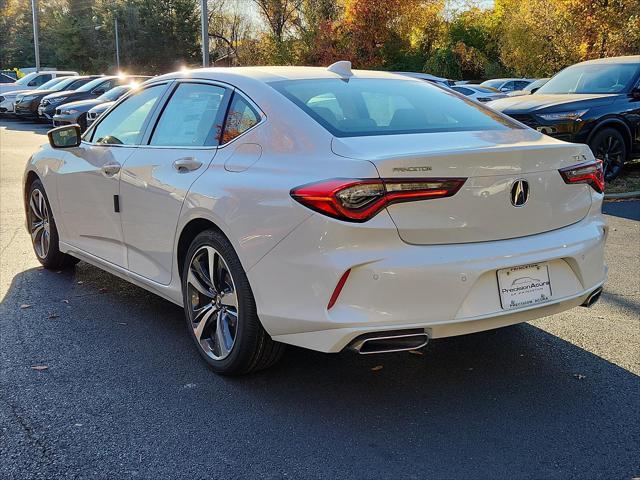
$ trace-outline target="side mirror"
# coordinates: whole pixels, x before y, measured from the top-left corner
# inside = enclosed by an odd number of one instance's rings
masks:
[[[505,87],[500,88],[500,91],[503,92],[508,92],[509,90],[509,88]]]
[[[530,94],[533,94],[538,91],[540,87],[536,87],[536,88],[531,89]]]
[[[105,93],[105,90],[101,88],[100,88],[93,90],[93,92],[96,95],[101,95]]]
[[[636,100],[640,100],[640,87],[634,87],[631,91],[629,96],[634,99]]]
[[[81,127],[77,124],[67,125],[55,128],[47,132],[50,145],[54,148],[71,148],[79,146],[81,142]]]
[[[29,82],[28,85],[29,86],[36,86],[37,84],[36,80],[33,80]]]

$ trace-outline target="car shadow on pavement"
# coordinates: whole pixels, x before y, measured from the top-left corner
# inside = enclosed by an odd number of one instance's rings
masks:
[[[49,129],[53,128],[51,123],[40,122],[18,118],[14,116],[10,118],[4,115],[0,118],[1,122],[1,126],[8,130],[21,131],[32,131],[35,133],[45,134]]]
[[[5,385],[19,387],[5,394],[15,409],[31,416],[32,428],[51,449],[65,445],[60,463],[72,470],[74,464],[98,468],[105,459],[87,444],[106,445],[124,468],[135,466],[145,479],[187,464],[193,478],[209,470],[228,476],[249,476],[262,470],[304,478],[629,478],[640,473],[638,462],[640,389],[638,376],[568,342],[528,324],[483,333],[433,341],[422,352],[361,356],[349,352],[331,355],[290,347],[281,362],[269,370],[240,378],[223,378],[208,371],[186,334],[181,308],[83,262],[73,270],[58,273],[35,268],[17,274],[0,306],[1,353]],[[211,448],[219,448],[225,460],[210,468]],[[87,442],[81,429],[65,425],[92,425],[91,438]],[[47,365],[47,371],[33,372],[33,365]],[[144,466],[138,464],[138,454],[146,459]]]

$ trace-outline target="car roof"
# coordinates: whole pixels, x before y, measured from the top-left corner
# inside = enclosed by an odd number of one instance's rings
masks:
[[[155,77],[153,81],[178,78],[224,79],[223,78],[243,77],[267,83],[285,80],[320,79],[342,78],[339,74],[330,71],[323,67],[276,66],[258,66],[254,67],[228,67],[208,68],[179,71]],[[353,70],[351,78],[372,78],[391,79],[409,81],[416,81],[416,78],[383,71],[359,70]]]
[[[590,60],[579,63],[580,64],[623,64],[640,64],[640,55],[635,55],[631,56],[624,56],[612,57],[597,59]]]

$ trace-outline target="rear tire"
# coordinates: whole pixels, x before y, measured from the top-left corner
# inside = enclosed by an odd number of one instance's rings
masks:
[[[245,272],[231,244],[219,231],[208,230],[197,235],[190,245],[184,263],[182,278],[182,288],[187,330],[194,341],[200,354],[215,373],[226,375],[241,375],[267,368],[276,363],[281,357],[285,348],[284,344],[273,341],[263,327],[257,315],[254,297]]]
[[[59,269],[75,265],[79,260],[69,255],[62,253],[59,249],[59,240],[57,228],[49,202],[44,188],[40,180],[36,180],[29,186],[27,209],[27,217],[29,229],[35,254],[39,261],[45,268],[52,269]]]
[[[604,177],[606,182],[610,182],[619,176],[621,172],[627,157],[627,150],[625,141],[623,135],[617,130],[613,128],[605,128],[595,133],[589,144],[589,145],[595,157],[603,161]]]

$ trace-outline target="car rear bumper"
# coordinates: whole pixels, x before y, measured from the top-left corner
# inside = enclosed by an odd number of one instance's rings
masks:
[[[500,241],[444,245],[407,245],[400,240],[386,212],[380,214],[371,221],[355,227],[313,215],[247,272],[256,300],[259,316],[266,329],[275,340],[325,352],[338,352],[363,333],[422,328],[432,339],[476,332],[526,321],[560,312],[579,305],[605,281],[604,246],[607,228],[600,211],[601,197],[595,201],[589,214],[580,222],[551,232]],[[552,292],[552,299],[540,305],[502,310],[496,275],[498,269],[543,262],[548,263]],[[348,269],[350,273],[334,307],[328,310],[327,304],[341,276]]]

